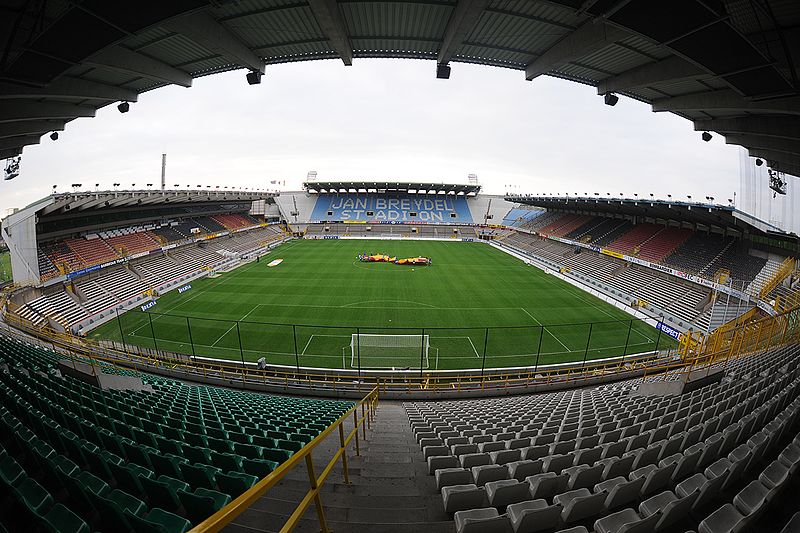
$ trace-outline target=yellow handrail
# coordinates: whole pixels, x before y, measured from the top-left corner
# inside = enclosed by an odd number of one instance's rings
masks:
[[[321,530],[325,533],[329,531],[320,492],[322,486],[341,458],[345,483],[350,484],[347,457],[347,447],[352,440],[356,441],[356,455],[360,455],[358,436],[359,429],[363,429],[365,439],[367,426],[371,426],[377,406],[379,394],[377,386],[372,391],[352,407],[337,420],[290,458],[244,493],[191,530],[192,533],[218,532],[248,508],[271,488],[279,482],[302,461],[305,461],[309,479],[310,488],[304,497],[282,527],[280,532],[289,532],[294,529],[310,505],[314,502]],[[338,428],[339,436],[339,447],[320,475],[316,475],[311,454],[316,447]],[[344,432],[344,423],[349,420],[352,414],[355,425],[345,437]],[[362,414],[359,419],[359,407]]]
[[[781,264],[775,272],[764,284],[759,292],[759,298],[766,301],[770,293],[785,279],[795,271],[796,261],[794,257],[787,257]]]

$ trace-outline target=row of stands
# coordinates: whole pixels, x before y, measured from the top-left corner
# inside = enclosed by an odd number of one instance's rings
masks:
[[[55,353],[2,336],[0,343],[0,485],[4,493],[1,526],[12,531],[33,531],[39,525],[51,531],[85,533],[92,531],[187,531],[236,498],[313,439],[351,407],[351,402],[283,397],[200,386],[188,386],[178,382],[141,374],[142,390],[105,390],[59,374]],[[119,373],[108,367],[99,368],[109,373]]]
[[[43,295],[19,308],[18,313],[38,326],[46,325],[49,316],[66,329],[86,319],[137,298],[149,289],[158,289],[171,282],[193,275],[198,275],[205,269],[221,267],[239,261],[234,257],[227,257],[220,252],[244,255],[259,250],[284,237],[282,229],[275,225],[262,227],[172,249],[165,253],[152,254],[125,264],[107,268],[74,280],[75,293],[63,289]]]
[[[177,242],[204,235],[228,230],[233,231],[255,226],[259,223],[248,214],[227,214],[208,217],[198,217],[177,222],[171,222],[162,226],[150,225],[116,229],[58,242],[42,244],[39,250],[39,263],[41,280],[45,281],[59,275],[61,271],[70,272],[133,255],[154,250],[167,243]]]
[[[412,238],[451,238],[476,237],[476,229],[468,226],[437,225],[363,224],[326,223],[324,224],[309,224],[306,230],[306,235],[310,237],[338,236],[357,237]]]
[[[795,482],[800,462],[800,381],[798,369],[800,350],[795,345],[730,361],[723,381],[676,396],[642,396],[635,394],[641,380],[610,386],[521,397],[404,404],[429,475],[434,477],[445,511],[453,516],[457,533],[532,532],[562,530],[602,533],[697,530],[701,533],[719,533],[737,531],[776,531],[769,508],[777,515],[796,507],[796,496],[781,492]]]
[[[531,222],[546,212],[545,210],[523,205],[517,205],[508,212],[504,217],[502,221],[502,224],[509,227],[519,227]]]
[[[633,265],[619,259],[585,250],[579,254],[574,253],[574,247],[559,242],[522,233],[518,233],[505,239],[503,243],[526,253],[546,259],[596,281],[604,283],[632,299],[641,299],[671,314],[686,324],[693,324],[704,310],[704,306],[709,298],[709,289],[650,269]]]
[[[243,214],[224,214],[222,215],[216,215],[211,218],[228,229],[233,230],[241,229],[251,227],[259,223],[254,218],[249,215]]]
[[[555,212],[547,212],[528,223],[520,224],[520,228],[550,236],[561,237],[601,247],[656,263],[661,263],[683,271],[701,275],[711,280],[720,269],[728,270],[733,280],[752,282],[766,264],[766,258],[753,256],[735,239],[693,231],[689,229],[646,223],[634,225],[629,221],[604,217],[595,217]]]

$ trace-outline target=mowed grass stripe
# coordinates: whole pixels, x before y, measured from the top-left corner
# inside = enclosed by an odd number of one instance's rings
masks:
[[[161,297],[151,316],[134,310],[94,331],[94,335],[119,341],[121,324],[127,343],[189,353],[212,357],[253,360],[263,357],[276,364],[334,367],[350,366],[350,340],[352,333],[420,335],[423,329],[431,338],[430,366],[442,369],[476,368],[485,350],[487,366],[524,366],[621,355],[628,341],[627,355],[670,345],[671,340],[641,322],[630,323],[630,315],[573,286],[482,243],[426,241],[322,240],[296,241],[278,248],[257,263],[250,263],[220,277],[195,281],[191,290],[179,295],[176,290]],[[398,257],[431,256],[434,263],[428,267],[359,263],[356,258],[360,252],[383,253]],[[285,261],[272,269],[266,264],[277,257]]]

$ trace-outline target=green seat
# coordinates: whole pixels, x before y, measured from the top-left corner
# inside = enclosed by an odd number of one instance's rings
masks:
[[[233,451],[231,444],[227,441],[219,439],[213,438],[208,439],[208,448],[221,453],[232,453]]]
[[[177,510],[180,506],[180,502],[177,495],[177,490],[189,490],[188,483],[166,476],[160,476],[158,479],[140,478],[140,481],[145,491],[148,496],[151,507],[159,507],[168,510]]]
[[[183,479],[193,487],[197,488],[201,487],[211,489],[216,488],[215,476],[220,470],[212,466],[198,463],[196,464],[182,463],[180,468],[183,475]]]
[[[145,502],[119,489],[114,489],[107,497],[108,500],[116,504],[120,510],[138,516],[143,516],[147,509]]]
[[[260,435],[256,435],[252,437],[253,441],[253,444],[257,446],[269,448],[273,448],[277,447],[277,440],[271,437]]]
[[[43,518],[48,530],[54,533],[89,533],[91,528],[77,515],[60,503],[54,506]]]
[[[106,482],[87,471],[81,471],[75,478],[78,483],[85,489],[91,492],[95,495],[102,496],[110,492],[110,487]]]
[[[292,454],[292,452],[282,449],[277,448],[273,449],[269,448],[262,449],[263,458],[267,460],[274,461],[279,464],[282,463],[290,458]]]
[[[239,455],[252,459],[262,459],[262,448],[251,444],[234,443],[234,452]]]
[[[126,517],[132,527],[132,530],[138,533],[183,533],[187,531],[191,528],[191,523],[187,520],[177,515],[158,508],[153,508],[146,516],[142,517],[126,513]]]
[[[216,475],[216,480],[218,484],[220,491],[229,495],[231,499],[235,499],[258,482],[259,478],[256,476],[239,472],[229,472],[226,474],[221,473]]]
[[[173,454],[179,456],[183,456],[183,449],[181,443],[177,441],[167,438],[159,436],[156,436],[157,447],[162,454]]]
[[[207,447],[207,437],[201,434],[190,432],[186,432],[183,438],[183,442],[192,446],[203,447]]]
[[[53,505],[53,498],[44,488],[31,478],[25,478],[14,490],[19,501],[33,514],[42,517]]]
[[[150,469],[152,469],[152,465],[147,456],[146,451],[154,449],[138,443],[123,442],[122,446],[125,452],[128,461]]]
[[[278,441],[278,448],[295,452],[299,451],[304,445],[303,443],[293,440],[287,440],[283,439]]]
[[[247,444],[251,444],[252,440],[250,436],[246,434],[238,432],[229,432],[229,440],[235,443]]]
[[[139,480],[140,477],[153,477],[152,472],[133,464],[127,465],[120,465],[112,463],[107,463],[110,469],[118,487],[134,495],[140,495],[144,493],[143,489]]]
[[[178,495],[187,515],[193,524],[198,524],[229,503],[231,499],[229,495],[212,490],[202,488],[198,488],[193,494],[184,490],[178,491]]]
[[[0,461],[0,479],[10,487],[17,487],[27,475],[24,470],[11,456],[7,455],[2,459]]]
[[[255,459],[245,458],[242,465],[244,472],[260,479],[272,472],[278,466],[278,462],[262,459]]]
[[[215,452],[217,451],[211,451],[211,460],[213,465],[223,471],[242,471],[242,463],[243,457],[233,454]]]
[[[133,527],[130,523],[124,510],[118,503],[109,498],[99,497],[92,502],[98,513],[102,531],[132,531]],[[143,514],[141,513],[135,513],[131,512],[130,514]]]
[[[189,462],[194,463],[202,463],[207,464],[211,462],[209,449],[191,446],[184,446],[184,456]]]
[[[158,475],[166,475],[171,477],[180,479],[182,476],[179,466],[182,463],[187,461],[186,459],[170,454],[165,455],[150,452],[148,456],[155,472]]]

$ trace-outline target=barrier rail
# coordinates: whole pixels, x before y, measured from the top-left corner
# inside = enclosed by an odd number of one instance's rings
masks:
[[[313,501],[321,531],[325,533],[331,531],[328,526],[320,490],[336,465],[341,459],[344,483],[350,485],[347,455],[347,446],[355,440],[355,455],[360,456],[359,429],[362,430],[363,439],[367,440],[367,430],[371,429],[378,403],[379,393],[377,386],[335,422],[290,458],[244,493],[191,530],[192,533],[211,533],[219,531],[242,513],[280,481],[302,461],[306,464],[310,488],[283,526],[280,532],[289,532],[293,530]],[[333,456],[318,476],[316,473],[312,457],[312,453],[329,435],[338,430],[339,445]],[[352,417],[353,427],[345,437],[344,425]],[[362,415],[359,419],[359,409]]]

